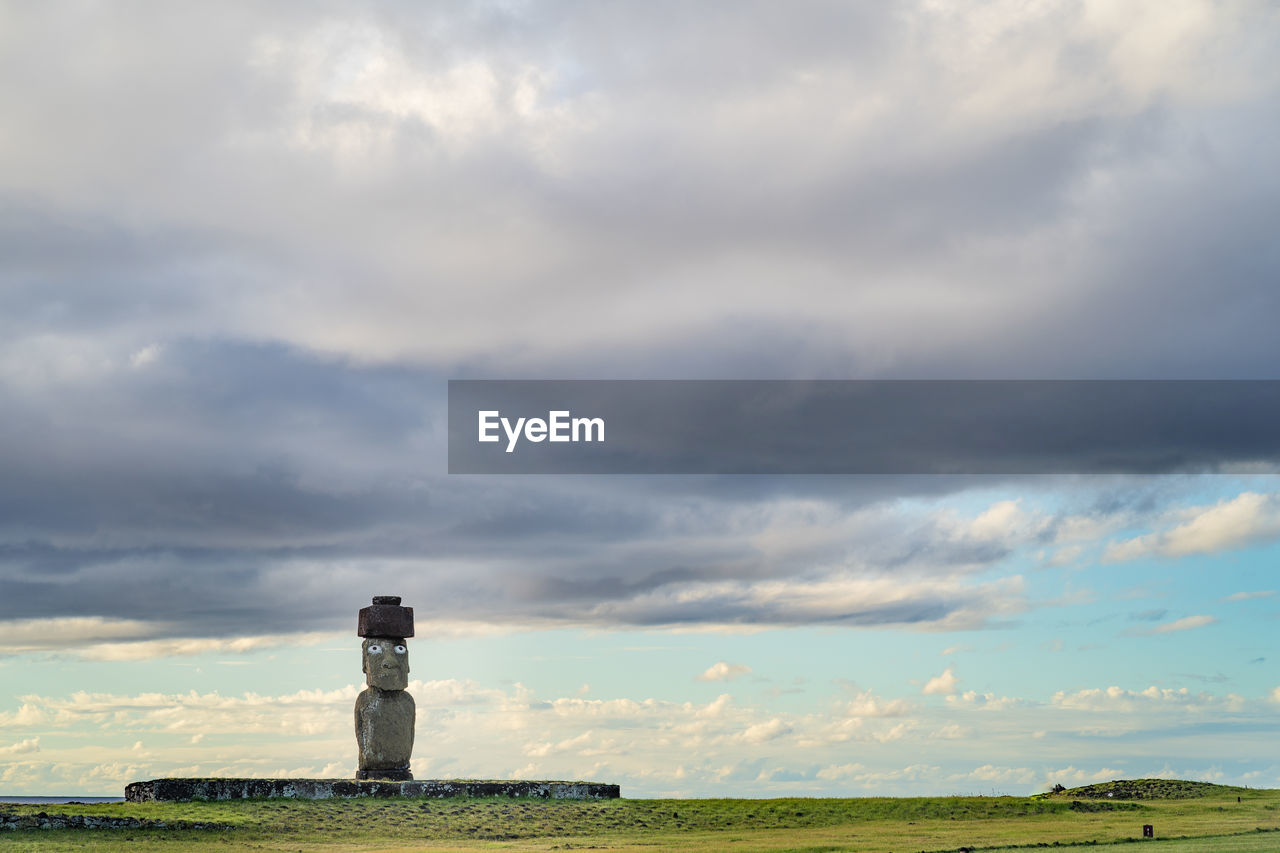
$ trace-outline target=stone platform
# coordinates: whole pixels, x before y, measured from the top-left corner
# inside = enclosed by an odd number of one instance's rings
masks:
[[[332,779],[164,778],[131,783],[125,788],[125,800],[129,802],[184,802],[196,800],[229,800],[255,798],[323,799],[367,797],[408,797],[431,798],[464,797],[522,797],[548,799],[612,799],[620,797],[620,787],[615,784],[558,781],[472,780],[429,780],[395,781]]]

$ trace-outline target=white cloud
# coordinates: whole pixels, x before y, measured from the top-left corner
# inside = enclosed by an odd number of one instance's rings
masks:
[[[940,674],[928,680],[921,691],[924,695],[941,695],[954,693],[956,686],[960,680],[954,673],[952,667],[948,667]]]
[[[1069,515],[1058,520],[1054,526],[1054,543],[1061,545],[1072,543],[1089,543],[1096,542],[1115,530],[1124,526],[1131,521],[1131,512],[1119,511],[1103,515]]]
[[[153,343],[134,352],[130,357],[130,365],[135,369],[140,369],[156,361],[159,357],[161,353],[161,345]]]
[[[125,638],[132,639],[151,636],[164,626],[138,620],[97,617],[56,617],[0,621],[0,653],[13,654],[34,651],[72,649],[99,644],[105,641]]]
[[[1109,711],[1126,712],[1187,711],[1198,712],[1211,709],[1233,712],[1241,711],[1246,705],[1244,698],[1235,694],[1217,696],[1203,692],[1193,694],[1186,688],[1161,688],[1153,685],[1141,691],[1132,691],[1115,686],[1104,688],[1090,688],[1071,693],[1059,691],[1053,695],[1051,702],[1053,706],[1079,711],[1098,712]]]
[[[748,743],[757,744],[771,741],[790,733],[792,729],[781,718],[775,717],[769,720],[752,725],[744,731],[742,737]]]
[[[1125,776],[1124,771],[1116,768],[1105,767],[1092,771],[1076,768],[1073,764],[1066,767],[1049,771],[1044,775],[1046,789],[1054,784],[1062,784],[1069,787],[1119,779]]]
[[[1108,543],[1099,560],[1104,563],[1126,562],[1143,558],[1152,553],[1155,549],[1157,538],[1153,535],[1148,534],[1119,542]]]
[[[886,730],[877,731],[872,733],[872,737],[876,740],[882,743],[887,743],[903,739],[908,733],[914,729],[914,725],[909,722],[901,722]]]
[[[732,698],[730,694],[721,694],[714,701],[696,711],[698,717],[720,717],[725,715],[730,708],[732,702]],[[690,707],[686,702],[686,707]]]
[[[1078,560],[1085,552],[1084,546],[1080,545],[1071,545],[1056,549],[1053,553],[1046,558],[1045,564],[1054,567],[1059,567],[1068,565]]]
[[[948,778],[952,781],[962,781],[985,782],[1001,784],[1016,784],[1024,786],[1034,783],[1038,777],[1038,773],[1030,768],[1000,766],[989,764],[985,764],[967,772],[953,775]]]
[[[1203,614],[1186,617],[1151,628],[1148,633],[1153,634],[1164,634],[1190,630],[1217,623],[1218,621],[1215,617]]]
[[[225,637],[179,637],[153,638],[175,627],[162,621],[146,622],[140,620],[99,617],[56,617],[0,621],[0,654],[18,654],[43,651],[54,651],[92,661],[127,661],[216,653],[241,654],[281,646],[304,646],[335,639],[332,632],[313,632]]]
[[[98,643],[70,651],[87,660],[102,661],[118,661],[147,660],[164,657],[189,656],[210,653],[245,653],[283,646],[304,646],[333,640],[334,634],[327,632],[304,632],[293,634],[264,635],[223,638],[171,638],[123,643]]]
[[[965,528],[961,528],[964,536],[984,540],[1001,540],[1024,539],[1043,528],[1048,518],[1031,514],[1021,509],[1019,500],[1003,500],[995,503],[971,521]]]
[[[911,712],[912,706],[910,702],[903,698],[885,699],[877,697],[870,690],[858,692],[855,696],[845,707],[845,713],[851,718],[878,718],[903,716]]]
[[[542,758],[555,753],[572,752],[580,753],[592,740],[595,733],[589,730],[578,735],[563,740],[557,743],[546,742],[530,744],[525,747],[524,752],[526,756]]]
[[[418,739],[432,748],[420,751],[414,771],[423,776],[523,776],[529,773],[619,781],[630,794],[669,792],[677,780],[681,790],[709,793],[747,788],[754,792],[830,793],[833,787],[868,793],[937,791],[940,780],[1029,787],[1023,766],[994,756],[1025,755],[1028,743],[1057,743],[1045,734],[1078,728],[1077,717],[1087,712],[1097,732],[1115,732],[1117,719],[1167,730],[1167,714],[1187,715],[1188,719],[1228,719],[1262,710],[1234,695],[1218,696],[1155,688],[1132,692],[1118,688],[1060,693],[1047,705],[973,692],[948,695],[946,708],[912,707],[903,697],[880,698],[865,690],[844,703],[832,697],[805,714],[737,703],[726,693],[707,703],[626,698],[596,699],[572,696],[542,699],[522,684],[504,690],[456,680],[414,681],[409,687],[418,704]],[[0,715],[3,731],[29,730],[22,740],[0,750],[0,782],[10,777],[50,788],[74,783],[80,792],[108,792],[133,779],[159,775],[340,776],[351,772],[350,710],[359,685],[334,689],[226,696],[215,693],[121,694],[78,692],[65,697],[25,696],[22,711]],[[261,736],[253,752],[227,754],[228,739]],[[894,761],[928,747],[932,763],[904,766]],[[955,713],[984,707],[1008,712],[997,716]],[[41,767],[27,767],[38,742]],[[1033,747],[1035,754],[1053,754],[1051,745]],[[49,730],[58,730],[57,746],[49,747]],[[93,738],[66,737],[90,732]]]
[[[705,682],[722,681],[730,681],[741,676],[753,672],[749,666],[736,664],[730,664],[724,661],[719,661],[706,669],[696,680]]]
[[[913,764],[904,767],[878,771],[869,771],[856,777],[865,784],[877,784],[905,780],[936,779],[941,773],[941,766],[926,764]]]
[[[840,765],[829,765],[818,770],[815,774],[817,778],[830,781],[836,781],[856,776],[866,772],[867,768],[863,765],[859,763],[851,763]]]
[[[5,746],[0,746],[0,756],[10,756],[38,752],[40,749],[39,745],[40,737],[36,737],[23,740],[19,742]]]
[[[1247,591],[1237,592],[1220,599],[1224,603],[1232,603],[1244,601],[1265,599],[1270,598],[1276,595],[1276,590],[1260,590],[1258,591]]]
[[[994,616],[1020,612],[1026,607],[1023,577],[1009,577],[976,584],[959,575],[915,580],[903,577],[869,576],[841,570],[817,579],[795,578],[748,581],[701,581],[668,585],[625,600],[602,603],[588,613],[582,624],[591,625],[593,620],[654,626],[655,613],[662,615],[661,625],[687,629],[690,619],[672,619],[672,614],[694,615],[699,630],[720,629],[733,631],[782,625],[834,623],[855,626],[905,625],[917,630],[940,631],[980,627]]]
[[[102,730],[137,731],[151,728],[171,732],[195,733],[226,732],[275,732],[287,730],[309,733],[336,726],[336,717],[315,711],[323,707],[336,707],[353,702],[358,690],[349,687],[331,691],[304,690],[293,694],[272,697],[249,693],[239,697],[225,697],[215,693],[200,694],[193,692],[182,694],[145,693],[132,696],[78,691],[65,698],[22,696],[24,707],[34,708],[41,723],[59,728],[82,724],[92,725]],[[22,714],[0,714],[0,725],[18,725]]]
[[[1023,510],[1020,500],[998,500],[975,517],[965,518],[949,510],[940,511],[935,516],[934,521],[942,533],[955,543],[971,546],[985,545],[1005,549],[1032,541],[1047,527],[1051,520],[1048,515]]]
[[[997,711],[1006,710],[1026,703],[1022,698],[999,696],[989,692],[980,694],[975,691],[967,691],[962,694],[946,696],[946,701],[949,707]]]
[[[1170,516],[1171,520],[1179,522],[1166,529],[1109,544],[1102,555],[1103,562],[1122,562],[1154,555],[1176,558],[1197,554],[1216,553],[1280,538],[1280,505],[1273,495],[1253,492],[1244,492],[1231,499],[1225,499],[1211,506],[1188,508]]]
[[[351,770],[349,764],[341,762],[333,762],[324,766],[317,774],[318,778],[346,778]],[[414,771],[418,770],[415,762],[413,767]]]
[[[1176,557],[1202,553],[1212,553],[1239,547],[1258,541],[1280,538],[1280,510],[1273,496],[1249,492],[1245,492],[1232,499],[1204,509],[1187,521],[1164,534],[1161,549],[1162,553]]]

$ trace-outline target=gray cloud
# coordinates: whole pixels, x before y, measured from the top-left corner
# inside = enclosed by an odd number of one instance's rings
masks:
[[[657,478],[519,481],[443,477],[444,378],[476,376],[582,378],[1230,377],[1274,375],[1277,257],[1267,223],[1277,219],[1275,11],[1263,2],[1141,28],[1124,6],[1092,17],[1069,1],[1034,11],[865,4],[421,5],[386,2],[353,9],[344,4],[81,6],[8,4],[0,17],[0,93],[0,549],[0,618],[82,615],[182,622],[155,630],[210,635],[345,625],[351,607],[390,575],[423,612],[480,620],[643,625],[665,623],[983,624],[1017,616],[1020,593],[972,579],[1022,541],[966,539],[922,514],[909,533],[876,513],[904,496],[929,499],[993,483],[985,478]],[[820,599],[824,582],[849,591],[893,572],[910,596],[857,608],[765,595],[761,582],[783,578]],[[812,501],[849,527],[828,540],[808,534],[771,552],[753,538],[794,501]],[[1096,513],[1140,511],[1154,490],[1108,479],[1079,487]]]
[[[346,356],[509,373],[513,357],[540,373],[671,375],[691,352],[706,370],[794,375],[1234,375],[1275,355],[1263,325],[1275,261],[1263,223],[1274,217],[1276,171],[1263,146],[1276,79],[1260,43],[1275,15],[1262,4],[1211,17],[1202,28],[1134,31],[1123,10],[1094,20],[1070,3],[1023,13],[844,7],[816,3],[786,10],[701,5],[695,9],[463,7],[445,12],[386,3],[361,10],[238,6],[199,11],[104,12],[83,32],[69,32],[56,8],[15,12],[7,54],[24,86],[8,92],[5,196],[48,221],[93,222],[103,249],[71,252],[26,273],[46,286],[71,287],[70,319],[47,313],[43,323],[61,332],[94,301],[85,282],[128,269],[103,255],[130,249],[144,273],[96,289],[109,332],[277,339]],[[758,347],[776,358],[738,361]]]
[[[984,587],[962,580],[966,574],[999,561],[1015,542],[962,535],[931,517],[901,518],[878,508],[882,502],[912,495],[931,498],[988,481],[982,478],[626,477],[552,479],[444,476],[443,381],[418,369],[343,363],[278,346],[178,343],[143,365],[109,367],[65,394],[10,386],[6,441],[0,444],[0,619],[89,616],[136,620],[163,634],[198,636],[343,627],[354,603],[389,581],[414,600],[423,618],[546,624],[875,624],[933,622],[963,611],[974,624],[1011,606],[1018,593],[1000,590],[1001,607],[986,609]],[[856,606],[814,601],[824,583],[846,591],[892,572],[917,590],[888,596],[880,586]],[[778,578],[796,581],[799,594],[779,596],[765,588]],[[821,519],[788,514],[795,503],[820,509]],[[777,543],[759,537],[781,530]]]

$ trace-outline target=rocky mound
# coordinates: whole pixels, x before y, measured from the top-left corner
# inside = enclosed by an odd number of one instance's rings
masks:
[[[1134,800],[1151,799],[1187,799],[1214,796],[1234,796],[1247,789],[1202,782],[1172,779],[1150,779],[1118,780],[1069,789],[1057,787],[1047,795],[1071,800],[1092,799]]]

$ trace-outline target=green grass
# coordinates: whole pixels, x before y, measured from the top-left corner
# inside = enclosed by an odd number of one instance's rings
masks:
[[[1280,791],[1210,787],[1196,789],[1129,783],[1132,800],[1091,796],[1085,788],[1037,798],[979,797],[736,800],[731,799],[574,801],[491,799],[371,799],[312,801],[272,800],[201,803],[104,804],[79,806],[0,806],[2,812],[128,816],[172,821],[211,822],[235,827],[224,832],[161,829],[37,830],[0,833],[0,848],[25,851],[104,850],[255,849],[275,851],[548,850],[607,849],[617,851],[692,850],[777,851],[879,851],[1027,850],[1045,846],[1102,846],[1141,843],[1142,824],[1155,825],[1157,851],[1256,851],[1280,849]]]

